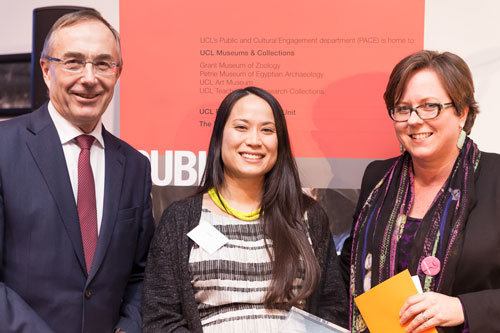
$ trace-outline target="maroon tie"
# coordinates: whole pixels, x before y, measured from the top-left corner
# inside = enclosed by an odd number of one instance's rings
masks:
[[[78,162],[78,183],[77,206],[86,265],[88,273],[90,272],[91,266],[95,251],[98,237],[97,230],[97,220],[96,203],[94,179],[90,162],[90,149],[94,141],[94,137],[89,135],[81,135],[75,138],[78,145],[81,149]]]

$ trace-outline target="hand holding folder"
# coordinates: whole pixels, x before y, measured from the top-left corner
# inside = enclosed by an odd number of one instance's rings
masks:
[[[405,328],[409,322],[402,326],[399,323],[399,313],[407,298],[418,293],[417,289],[410,275],[408,270],[406,270],[383,282],[361,295],[355,298],[355,302],[361,313],[365,322],[371,333],[405,332]],[[429,333],[436,333],[436,328],[431,328],[424,332]]]

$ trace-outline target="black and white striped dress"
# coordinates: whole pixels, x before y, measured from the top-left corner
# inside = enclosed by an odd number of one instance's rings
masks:
[[[251,221],[245,221],[212,213],[209,209],[202,208],[201,219],[211,224],[228,238],[229,242],[211,255],[195,244],[190,252],[189,265],[191,278],[204,332],[278,332],[287,314],[286,310],[272,309],[265,309],[263,303],[272,275],[272,265],[265,246],[262,226],[259,220]],[[294,283],[294,289],[299,288],[302,278],[297,278]],[[271,240],[267,240],[267,244],[271,244]]]

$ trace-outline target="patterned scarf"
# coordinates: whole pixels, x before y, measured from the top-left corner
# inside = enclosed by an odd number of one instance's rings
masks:
[[[401,155],[371,192],[361,210],[354,229],[351,257],[350,300],[350,319],[352,332],[364,332],[366,326],[354,302],[354,298],[387,279],[397,274],[398,253],[397,246],[404,229],[407,216],[412,206],[414,197],[414,177],[410,154],[406,152]],[[434,291],[449,295],[451,291],[458,259],[463,243],[463,233],[469,213],[475,203],[474,177],[480,158],[480,152],[471,139],[467,138],[447,180],[435,198],[422,221],[411,246],[408,268],[412,275],[417,274],[424,285],[424,291]],[[441,264],[441,271],[435,276],[426,276],[420,267],[422,260],[429,256],[436,256]]]

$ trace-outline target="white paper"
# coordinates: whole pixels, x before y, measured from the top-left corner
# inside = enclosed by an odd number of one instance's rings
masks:
[[[411,277],[416,288],[419,294],[423,293],[423,292],[419,277],[416,275]]]
[[[348,330],[327,321],[295,307],[292,307],[283,325],[280,329],[279,333],[307,333],[311,332],[318,333],[349,333]]]
[[[201,220],[198,226],[191,230],[187,235],[191,239],[210,255],[214,253],[229,241],[227,237],[206,221]]]

